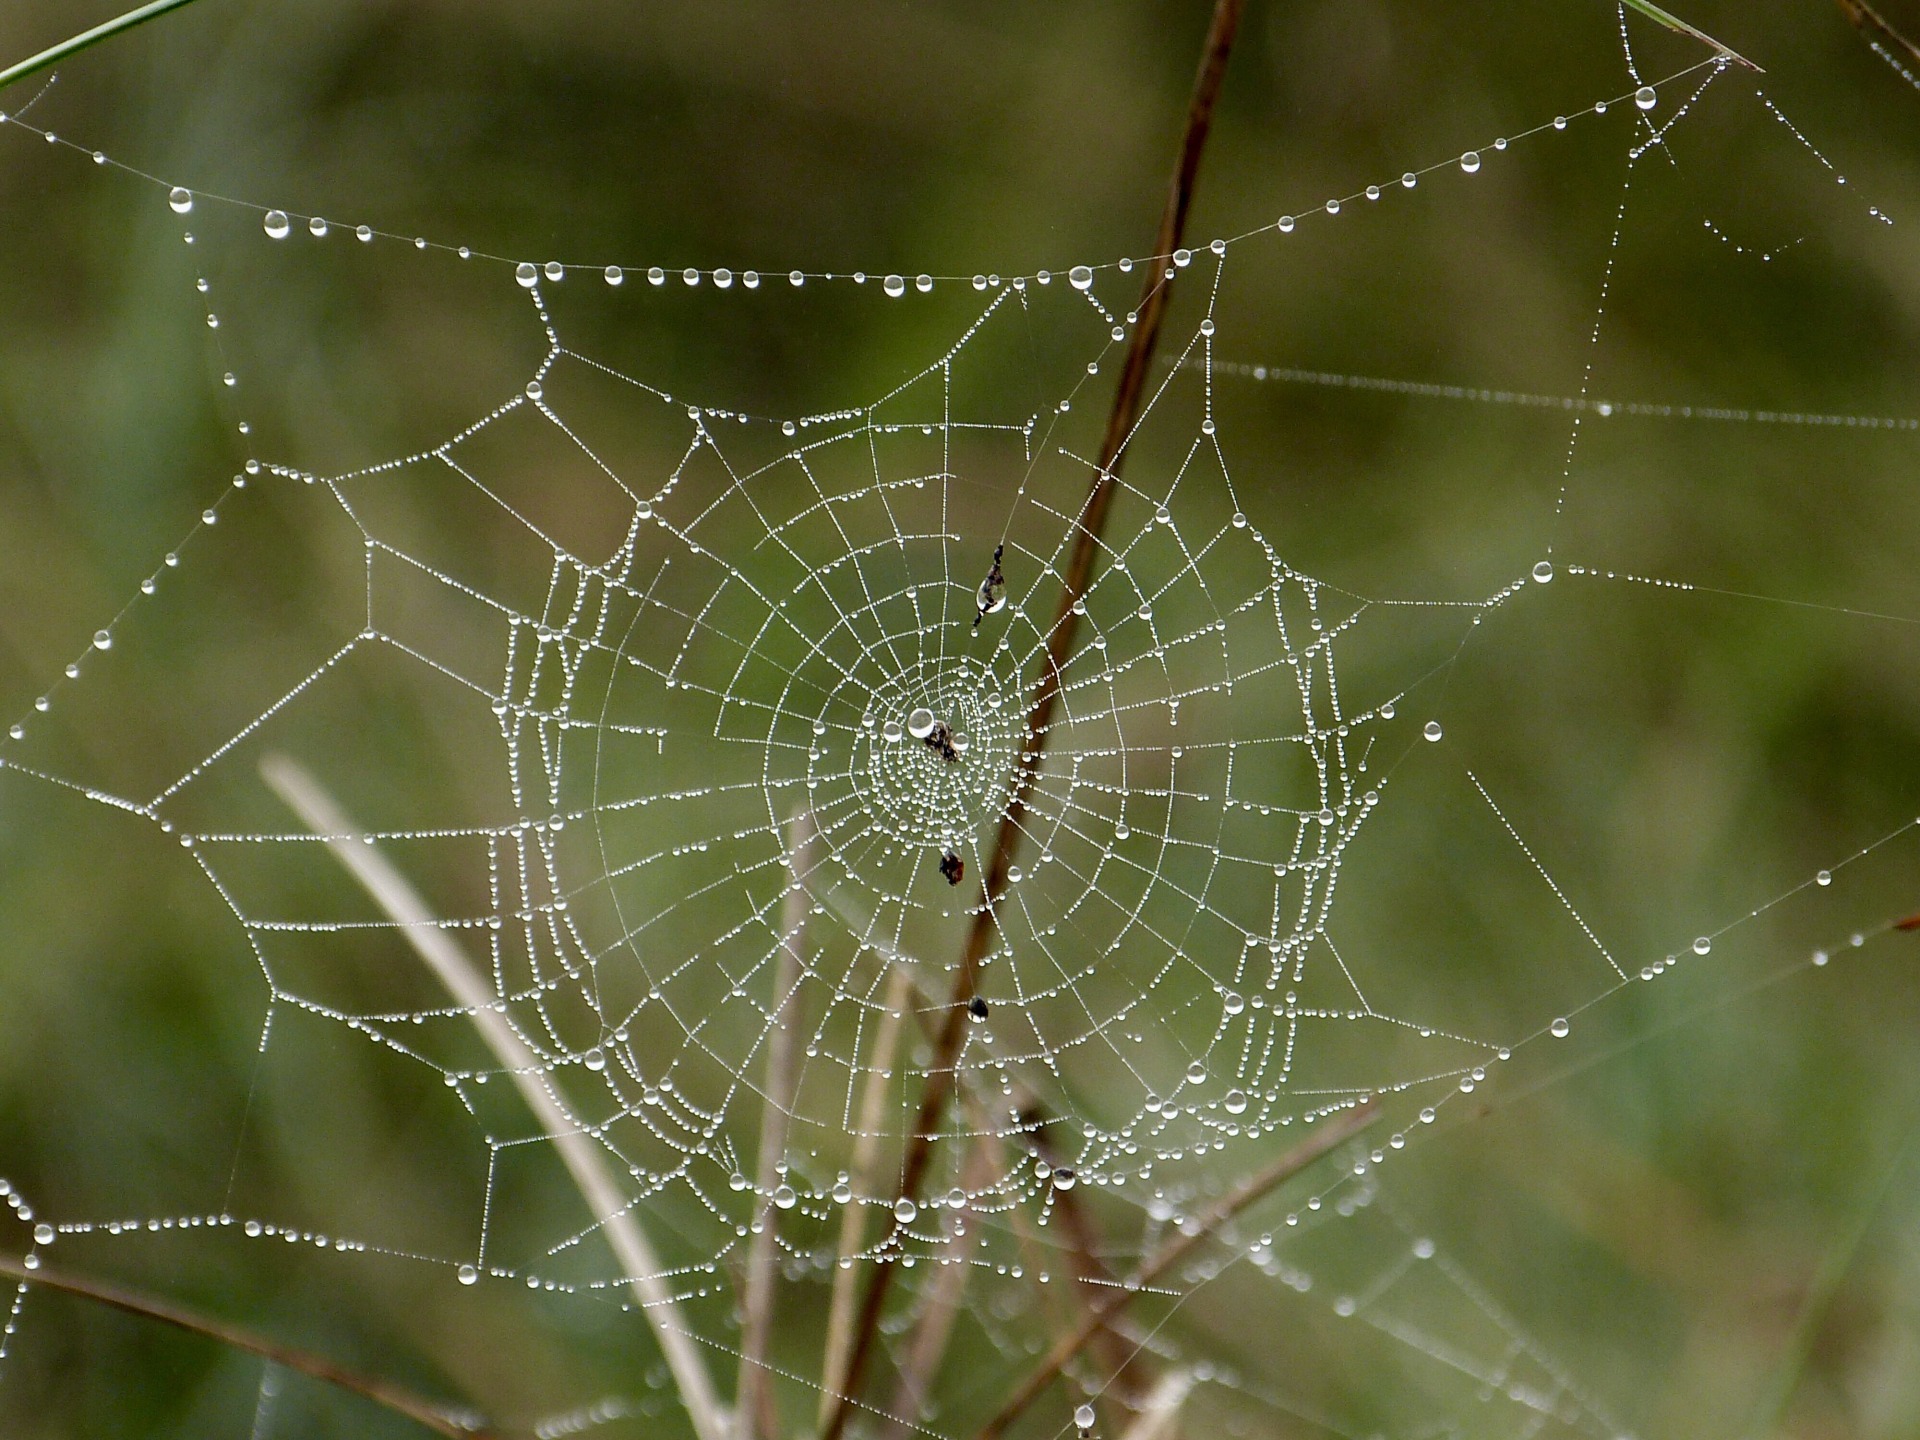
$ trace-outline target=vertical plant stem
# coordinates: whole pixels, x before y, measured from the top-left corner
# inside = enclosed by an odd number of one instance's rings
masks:
[[[463,1009],[555,1147],[588,1208],[608,1240],[655,1335],[699,1440],[732,1440],[729,1424],[701,1354],[696,1350],[657,1256],[598,1148],[562,1104],[537,1057],[498,1006],[499,999],[422,898],[310,774],[289,758],[271,754],[261,762],[262,777],[370,896]]]
[[[858,1197],[874,1192],[888,1080],[904,1014],[912,1001],[912,977],[903,962],[890,958],[891,971],[882,1004],[883,1010],[870,1067],[862,1092],[849,1180]],[[825,1425],[831,1402],[844,1392],[847,1362],[850,1353],[858,1270],[848,1265],[835,1271],[824,1350],[818,1423]],[[851,1203],[844,1208],[836,1257],[842,1261],[858,1253],[864,1246],[865,1206]]]
[[[803,810],[789,822],[790,887],[784,899],[774,956],[762,1122],[756,1172],[760,1228],[749,1247],[741,1354],[735,1404],[735,1425],[742,1440],[777,1440],[778,1430],[767,1364],[775,1311],[778,1208],[768,1199],[779,1185],[795,1091],[795,1004],[806,944],[806,920],[811,897],[803,879],[811,871],[815,834],[810,814]]]
[[[1194,1386],[1194,1378],[1191,1371],[1182,1368],[1170,1370],[1164,1374],[1142,1403],[1140,1411],[1123,1435],[1121,1440],[1173,1440],[1178,1422],[1179,1411]]]
[[[1062,673],[1072,654],[1078,624],[1072,606],[1086,589],[1127,446],[1140,412],[1171,290],[1166,260],[1180,244],[1220,89],[1245,0],[1216,0],[1189,106],[1179,156],[1163,212],[1130,343],[1088,495],[1081,512],[1048,645],[1047,660],[1027,715],[1021,765],[995,843],[984,886],[985,898],[968,933],[945,1016],[927,1072],[918,1115],[902,1161],[902,1194],[917,1197],[954,1084],[955,1067],[965,1032],[967,1003],[977,986],[979,969],[997,930],[998,907],[1019,842],[1025,794],[1035,776],[1059,694]],[[878,1259],[865,1291],[845,1383],[846,1394],[858,1391],[874,1345],[897,1259],[891,1256]],[[850,1412],[846,1398],[834,1397],[822,1428],[822,1440],[838,1440]]]

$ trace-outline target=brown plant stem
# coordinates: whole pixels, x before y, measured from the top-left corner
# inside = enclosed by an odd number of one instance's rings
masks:
[[[1371,1099],[1320,1123],[1314,1133],[1261,1170],[1243,1180],[1205,1212],[1190,1230],[1181,1230],[1140,1267],[1121,1287],[1098,1303],[1073,1332],[1062,1338],[978,1434],[977,1440],[996,1440],[1059,1375],[1063,1367],[1144,1288],[1172,1268],[1240,1212],[1371,1124],[1379,1115],[1377,1102]]]
[[[761,1208],[760,1227],[751,1242],[747,1264],[740,1362],[735,1399],[735,1425],[741,1440],[775,1440],[779,1430],[767,1362],[774,1325],[778,1209],[769,1198],[779,1183],[794,1099],[796,1019],[789,1008],[795,1004],[804,957],[809,895],[802,878],[812,869],[815,833],[810,815],[802,811],[789,824],[791,886],[783,901],[774,956],[770,1016],[766,1038],[766,1082],[755,1180]]]
[[[1013,792],[1002,820],[984,884],[984,898],[967,938],[902,1165],[901,1194],[918,1196],[930,1160],[933,1141],[953,1090],[955,1069],[967,1025],[966,1009],[997,925],[998,907],[1020,839],[1025,793],[1033,781],[1060,691],[1061,675],[1071,657],[1078,623],[1072,607],[1086,589],[1127,446],[1137,422],[1172,287],[1167,259],[1180,244],[1225,71],[1244,6],[1244,0],[1217,0],[1189,104],[1179,156],[1163,212],[1128,349],[1089,492],[1081,514],[1049,640],[1047,660],[1027,715],[1026,735]],[[848,1396],[859,1390],[874,1344],[897,1260],[890,1256],[879,1258],[865,1292],[842,1393],[834,1397],[822,1428],[822,1440],[838,1440],[849,1415]]]
[[[39,1286],[173,1326],[326,1383],[404,1417],[436,1433],[461,1440],[485,1440],[491,1433],[484,1426],[386,1381],[361,1374],[322,1357],[199,1314],[177,1304],[102,1281],[42,1266],[30,1269],[19,1257],[0,1254],[0,1274],[28,1285]]]
[[[1851,22],[1871,39],[1877,36],[1901,50],[1910,61],[1920,66],[1920,47],[1896,29],[1863,0],[1836,0],[1839,7]]]

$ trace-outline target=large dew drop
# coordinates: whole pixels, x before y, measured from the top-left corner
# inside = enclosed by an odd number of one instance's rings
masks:
[[[1083,291],[1088,290],[1093,282],[1093,273],[1090,267],[1086,265],[1075,265],[1069,272],[1070,283],[1075,289]]]
[[[1643,111],[1649,111],[1656,107],[1657,95],[1653,87],[1649,86],[1642,86],[1636,92],[1634,97],[1636,106]]]
[[[194,201],[192,193],[184,187],[174,187],[169,192],[168,203],[173,212],[179,214],[186,214],[192,210]]]
[[[932,734],[936,721],[930,709],[921,707],[913,710],[908,717],[907,726],[908,732],[913,738],[923,740]]]
[[[283,239],[290,233],[290,220],[284,211],[275,209],[267,211],[263,217],[263,229],[268,237],[276,240]]]
[[[1423,726],[1423,734],[1425,739],[1430,742],[1437,742],[1442,739],[1443,731],[1441,724],[1436,720],[1430,720]]]
[[[1554,574],[1554,570],[1550,561],[1542,560],[1535,564],[1532,570],[1532,576],[1536,583],[1545,584],[1552,581]]]

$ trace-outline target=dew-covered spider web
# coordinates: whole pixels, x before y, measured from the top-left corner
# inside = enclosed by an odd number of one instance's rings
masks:
[[[428,1313],[558,1316],[621,1357],[626,1383],[551,1377],[495,1396],[427,1374],[420,1387],[516,1433],[692,1434],[662,1350],[677,1335],[727,1407],[745,1353],[785,1434],[811,1433],[864,1287],[894,1271],[874,1359],[849,1393],[853,1434],[971,1435],[1058,1337],[1274,1156],[1375,1100],[1383,1114],[1359,1139],[1219,1227],[1070,1360],[1019,1433],[1131,1435],[1177,1407],[1187,1434],[1605,1436],[1677,1433],[1643,1402],[1632,1297],[1590,1320],[1623,1336],[1615,1357],[1542,1273],[1535,1291],[1459,1215],[1515,1196],[1437,1202],[1445,1176],[1470,1168],[1482,1100],[1549,1092],[1590,1062],[1827,964],[1829,951],[1899,944],[1887,905],[1914,853],[1911,787],[1793,870],[1761,864],[1728,889],[1662,898],[1637,925],[1597,896],[1580,847],[1649,797],[1553,801],[1491,722],[1600,617],[1631,606],[1638,626],[1819,624],[1797,654],[1906,635],[1920,596],[1733,568],[1641,569],[1582,519],[1648,497],[1630,462],[1648,426],[1764,452],[1785,434],[1844,491],[1850,467],[1911,466],[1920,408],[1767,394],[1617,393],[1628,347],[1612,345],[1623,253],[1707,244],[1738,270],[1843,263],[1738,208],[1751,177],[1866,248],[1894,221],[1745,70],[1722,56],[1643,73],[1623,21],[1621,83],[1564,112],[1507,116],[1462,152],[1409,154],[1317,201],[1281,176],[1271,214],[1177,252],[1006,274],[665,267],[627,256],[532,261],[267,194],[231,196],[48,128],[58,95],[4,125],[11,164],[31,146],[169,225],[166,256],[185,253],[235,460],[70,663],[17,704],[0,755],[8,792],[51,792],[56,817],[106,810],[124,863],[185,865],[223,920],[199,940],[258,1027],[239,1131],[179,1201],[138,1181],[106,1212],[12,1183],[10,1246],[47,1265],[163,1278],[290,1245],[319,1255],[304,1284],[351,1294],[367,1267],[398,1267]],[[1473,218],[1488,180],[1579,146],[1608,158],[1574,373],[1559,387],[1331,369],[1281,334],[1235,323],[1272,286],[1312,286],[1417,206]],[[1377,482],[1396,458],[1296,451],[1272,415],[1389,403],[1529,441],[1536,486],[1507,512],[1509,564],[1411,586],[1342,559],[1286,488],[1306,468]],[[525,364],[475,376],[464,413],[408,413],[406,356],[370,386],[398,410],[362,430],[321,317],[277,297],[314,270],[347,287],[369,274],[451,297]],[[838,350],[887,331],[912,364],[816,409],[770,411],[646,335],[750,305]],[[446,1205],[384,1196],[381,1167],[279,1209],[261,1129],[315,1170],[361,1153],[325,1093],[360,1066],[408,1117],[401,1140],[460,1178]],[[1111,389],[1151,285],[1178,297],[1105,513],[1088,512]],[[255,1403],[201,1433],[300,1433],[276,1408],[299,1375],[257,1371]],[[0,1388],[34,1358],[51,1292],[16,1287]],[[216,691],[168,651],[207,625],[248,662]],[[951,1079],[921,1185],[899,1180],[927,1084]],[[332,425],[273,424],[275,389],[338,386]],[[1467,933],[1409,910],[1420,894],[1490,917]],[[743,1319],[756,1275],[771,1275],[772,1340]],[[152,707],[162,740],[117,748],[114,725]],[[950,1078],[935,1039],[957,1006],[967,1019]],[[316,1101],[275,1118],[268,1095],[289,1085]],[[274,574],[297,549],[307,580],[289,594]],[[1077,599],[1065,578],[1086,543],[1094,565]],[[1763,346],[1743,319],[1705,341]],[[589,1171],[619,1202],[597,1214]]]

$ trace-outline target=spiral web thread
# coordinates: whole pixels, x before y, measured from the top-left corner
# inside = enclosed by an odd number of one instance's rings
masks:
[[[399,867],[466,875],[487,904],[442,914],[570,1121],[602,1151],[663,1253],[660,1281],[712,1356],[738,1354],[733,1273],[769,1225],[786,1280],[799,1285],[896,1255],[916,1264],[890,1345],[898,1361],[956,1265],[967,1322],[1009,1358],[1030,1350],[1034,1281],[1071,1278],[1061,1210],[1098,1195],[1110,1285],[1207,1194],[1209,1173],[1375,1095],[1400,1103],[1376,1139],[1264,1229],[1230,1226],[1197,1264],[1153,1288],[1177,1306],[1229,1270],[1257,1270],[1295,1303],[1366,1323],[1359,1349],[1418,1377],[1429,1408],[1391,1432],[1622,1435],[1628,1427],[1396,1208],[1380,1172],[1500,1064],[1637,978],[1657,978],[1689,950],[1642,968],[1614,957],[1479,778],[1472,786],[1596,952],[1573,1005],[1508,1033],[1462,1033],[1378,993],[1334,940],[1344,862],[1406,762],[1446,736],[1407,700],[1426,671],[1342,679],[1375,630],[1410,623],[1451,639],[1556,578],[1546,560],[1479,601],[1372,601],[1297,571],[1247,514],[1213,409],[1215,383],[1305,383],[1566,410],[1574,423],[1644,413],[1719,423],[1913,430],[1910,418],[1677,407],[1468,389],[1215,361],[1221,280],[1244,248],[1283,235],[1626,109],[1631,163],[1655,153],[1724,68],[1712,62],[1579,113],[1193,253],[1016,277],[785,275],[510,262],[421,239],[426,262],[475,259],[488,285],[517,285],[546,351],[524,386],[430,449],[330,474],[256,457],[0,747],[0,765],[141,817],[187,850],[230,910],[265,984],[264,1052],[288,1013],[343,1029],[445,1085],[487,1162],[477,1247],[433,1253],[231,1213],[48,1218],[6,1193],[36,1243],[196,1228],[400,1256],[471,1284],[513,1281],[589,1303],[628,1304],[593,1224],[502,1255],[494,1245],[495,1175],[548,1150],[473,1037],[469,1010],[398,980],[386,1005],[336,975],[347,946],[405,955],[393,922],[339,888],[316,914],[285,899],[337,879],[324,839],[375,845]],[[34,749],[179,569],[218,563],[228,518],[274,486],[363,550],[366,622],[217,744],[151,791],[121,791]],[[664,285],[748,290],[865,285],[885,303],[959,294],[971,307],[946,349],[892,393],[836,412],[784,420],[701,404],[572,348],[548,301],[603,279],[627,300]],[[385,823],[320,837],[237,798],[290,739],[289,722],[371,654],[418,668],[482,726],[494,814],[473,821]],[[1093,465],[1075,427],[1130,333],[1126,304],[1144,264],[1211,298],[1152,394],[1100,550],[1053,724],[1030,750],[1022,717],[1047,664],[1048,628]],[[997,919],[929,1189],[903,1196],[855,1152],[899,1153],[967,920],[992,899]],[[1339,1435],[1358,1432],[1273,1381],[1187,1350],[1174,1328],[1128,1319],[1120,1338],[1255,1418],[1271,1409]],[[412,541],[401,503],[506,516],[527,543],[491,570]],[[1083,369],[1029,414],[1007,407],[995,370],[1035,324],[1065,337]],[[390,249],[404,237],[257,206],[269,241],[358,240]],[[545,1417],[540,1433],[564,1435],[671,1407],[658,1389]],[[993,837],[1017,792],[1021,848],[1004,896],[982,894]],[[161,188],[185,226],[215,201],[94,153],[96,163]],[[608,414],[637,423],[669,465],[619,460]],[[592,505],[557,511],[528,470],[594,491]],[[766,1048],[784,1028],[799,1051],[771,1094]],[[770,1176],[754,1160],[771,1109],[785,1140]],[[1687,585],[1564,565],[1566,579]],[[857,1245],[840,1253],[847,1210],[861,1214]],[[1107,1378],[1082,1367],[1072,1377],[1098,1399]],[[1762,97],[1807,157],[1828,162]]]

